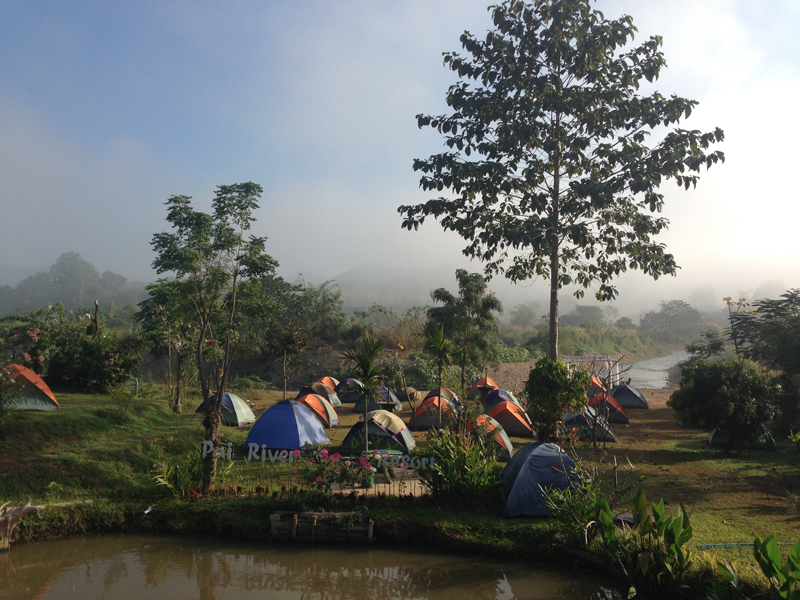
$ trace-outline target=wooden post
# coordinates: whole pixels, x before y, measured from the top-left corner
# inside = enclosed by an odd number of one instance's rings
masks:
[[[297,514],[294,514],[293,517],[292,521],[291,534],[291,538],[293,541],[297,538],[296,537],[298,522],[298,518]]]

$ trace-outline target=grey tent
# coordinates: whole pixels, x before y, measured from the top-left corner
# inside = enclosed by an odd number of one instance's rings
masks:
[[[616,438],[606,420],[591,407],[587,407],[585,411],[576,415],[567,412],[564,416],[564,421],[567,429],[576,429],[578,436],[582,439],[592,439],[595,434],[597,441],[612,442],[617,442]]]
[[[254,414],[246,402],[236,395],[225,391],[221,405],[222,421],[223,425],[235,427],[240,427],[244,425],[255,423],[256,419]],[[195,413],[205,413],[205,403],[202,402]],[[212,395],[209,399],[212,405],[216,398],[216,395]]]
[[[610,395],[616,399],[625,410],[629,408],[640,409],[648,409],[649,406],[646,400],[639,390],[632,386],[627,384],[623,384],[615,387],[611,390]]]

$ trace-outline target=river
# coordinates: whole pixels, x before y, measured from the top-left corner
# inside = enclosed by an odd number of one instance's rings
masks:
[[[108,535],[18,544],[0,555],[0,599],[117,600],[149,599],[256,600],[382,600],[386,599],[475,600],[618,600],[624,596],[584,569],[562,570],[542,569],[484,557],[450,555],[442,553],[357,546],[325,546],[279,545],[199,537],[167,537],[148,535]]]
[[[663,389],[668,387],[668,371],[680,362],[689,358],[689,354],[684,351],[678,351],[666,356],[637,362],[632,364],[629,370],[621,375],[623,382],[631,377],[631,385],[637,388],[650,389]]]

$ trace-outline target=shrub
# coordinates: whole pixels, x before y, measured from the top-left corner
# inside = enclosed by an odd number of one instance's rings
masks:
[[[777,415],[777,404],[779,389],[771,377],[749,368],[740,360],[729,362],[720,361],[712,363],[701,360],[682,367],[681,388],[672,394],[668,403],[674,410],[679,420],[707,431],[716,428],[730,436],[724,451],[767,442],[773,421]]]
[[[101,327],[98,332],[85,309],[67,313],[62,304],[43,309],[39,309],[23,317],[9,317],[4,320],[16,322],[5,332],[4,342],[16,355],[16,360],[43,377],[50,386],[103,392],[129,379],[138,367],[140,342],[135,338],[122,339],[116,332]]]
[[[633,523],[628,536],[614,524],[611,510],[606,500],[598,499],[595,505],[596,519],[605,551],[620,566],[631,586],[628,597],[661,598],[673,598],[691,563],[690,550],[685,546],[692,536],[689,516],[681,502],[677,517],[665,515],[664,500],[652,504],[652,516],[648,513],[646,496],[641,487],[633,497],[632,506]]]
[[[554,361],[546,356],[539,360],[531,371],[525,388],[528,401],[528,411],[540,440],[547,441],[557,433],[557,425],[561,423],[564,413],[568,411],[579,412],[584,409],[588,401],[585,386],[589,384],[587,372],[579,369],[570,369],[562,361]]]
[[[494,457],[481,442],[471,437],[461,435],[446,428],[440,434],[434,434],[428,452],[434,459],[434,465],[427,469],[417,471],[420,477],[430,489],[434,500],[447,504],[455,508],[462,508],[482,510],[496,510],[500,504],[500,489],[502,485],[501,469]]]

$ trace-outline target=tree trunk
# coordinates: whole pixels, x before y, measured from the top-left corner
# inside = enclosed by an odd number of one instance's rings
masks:
[[[288,351],[284,350],[283,361],[283,400],[287,400],[287,373],[286,368],[287,356],[287,352]]]
[[[203,422],[206,435],[205,439],[212,441],[215,450],[222,445],[218,438],[221,425],[221,418],[220,413],[212,410],[206,412]],[[205,458],[202,488],[203,495],[207,495],[213,488],[217,467],[217,459],[213,451]]]
[[[557,143],[553,159],[554,168],[553,175],[552,207],[550,241],[551,248],[550,263],[550,304],[549,327],[549,356],[554,361],[559,361],[558,336],[558,302],[559,280],[559,253],[560,239],[559,232],[560,210],[560,149]],[[556,141],[560,136],[560,113],[556,113]]]
[[[182,377],[182,357],[179,351],[177,353],[177,375],[175,383],[175,400],[172,409],[175,414],[181,414],[182,410],[181,403],[182,389],[181,385]]]
[[[365,452],[369,452],[368,427],[368,420],[367,416],[368,412],[369,401],[371,398],[372,392],[368,392],[365,390],[364,398],[365,402],[364,407],[364,428],[365,448]]]
[[[438,378],[438,394],[439,398],[438,409],[438,423],[440,429],[442,425],[442,363],[443,362],[439,361]]]

